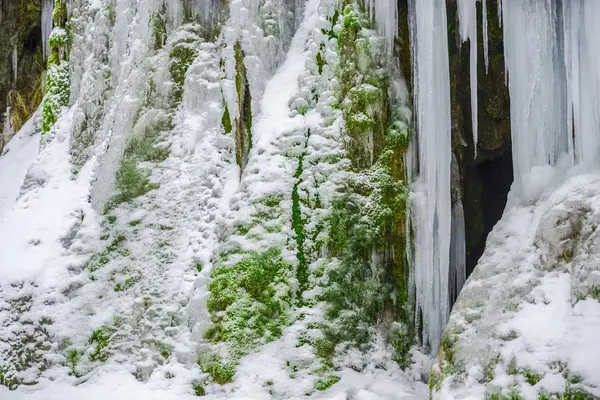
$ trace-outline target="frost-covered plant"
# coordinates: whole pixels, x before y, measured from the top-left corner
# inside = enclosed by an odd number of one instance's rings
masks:
[[[188,25],[186,29],[181,34],[184,36],[173,44],[169,55],[171,60],[170,71],[174,85],[172,94],[174,105],[178,105],[181,101],[183,97],[183,89],[187,72],[192,63],[198,54],[198,50],[197,45],[203,42],[201,38],[195,31],[196,25]]]
[[[65,29],[68,17],[66,3],[62,0],[55,0],[54,9],[53,20],[55,27],[49,39],[49,45],[51,49],[47,62],[48,68],[46,79],[46,93],[42,109],[42,132],[46,133],[50,131],[52,127],[56,122],[60,113],[64,107],[68,106],[70,94],[69,65],[66,60],[67,56],[67,49],[69,42],[69,37]]]
[[[104,362],[108,359],[108,353],[106,348],[108,347],[110,339],[116,330],[116,328],[112,326],[103,326],[92,333],[92,334],[88,342],[89,345],[93,346],[93,350],[89,357],[90,361],[95,362],[95,361]]]
[[[281,335],[283,326],[287,323],[287,314],[292,298],[292,294],[289,283],[291,266],[282,259],[278,250],[273,249],[260,253],[250,253],[240,261],[232,265],[220,265],[216,270],[209,288],[210,294],[208,305],[215,326],[205,333],[210,341],[227,343],[227,351],[223,357],[200,362],[205,372],[209,372],[217,383],[225,383],[233,377],[238,360],[253,348],[275,339]]]
[[[50,64],[46,79],[46,96],[44,100],[42,111],[42,132],[48,133],[57,120],[62,108],[68,105],[70,92],[69,73],[69,66],[67,62],[63,61],[58,64]]]

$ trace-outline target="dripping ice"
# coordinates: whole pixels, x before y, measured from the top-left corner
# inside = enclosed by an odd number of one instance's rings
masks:
[[[478,81],[477,77],[478,57],[478,44],[477,3],[480,0],[458,0],[457,4],[460,32],[460,37],[462,41],[469,41],[470,45],[470,76],[471,98],[472,121],[473,137],[475,157],[477,156],[478,136],[478,97],[477,93]],[[488,46],[487,17],[487,0],[482,0],[482,15],[483,37],[484,55],[486,70],[487,71],[489,65]]]

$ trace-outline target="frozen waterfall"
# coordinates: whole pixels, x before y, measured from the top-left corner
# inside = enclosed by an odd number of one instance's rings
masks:
[[[451,231],[451,132],[449,63],[447,41],[447,22],[445,0],[410,0],[409,5],[413,66],[415,106],[417,129],[416,140],[411,144],[418,162],[409,171],[410,176],[417,177],[412,187],[411,210],[411,223],[415,229],[412,279],[416,292],[417,312],[421,308],[423,316],[423,342],[431,345],[432,352],[436,351],[449,311],[449,266]]]

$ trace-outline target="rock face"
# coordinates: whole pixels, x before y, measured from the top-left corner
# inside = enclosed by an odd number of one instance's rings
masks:
[[[0,60],[0,126],[4,126],[6,108],[11,107],[10,117],[13,130],[18,130],[40,103],[43,95],[42,73],[44,69],[41,26],[41,0],[0,0],[1,17],[0,22],[0,52],[3,56]],[[3,138],[0,138],[0,150],[2,147]],[[8,132],[1,136],[8,136]]]
[[[600,365],[600,349],[596,343],[600,329],[600,275],[597,269],[599,258],[596,250],[600,244],[597,228],[600,217],[600,178],[597,173],[571,178],[559,187],[553,187],[552,180],[562,174],[556,173],[544,186],[549,187],[535,206],[512,204],[488,238],[488,248],[461,293],[449,321],[430,381],[434,399],[510,399],[597,399],[600,394],[600,380],[597,372]]]
[[[469,274],[484,250],[486,236],[500,217],[512,179],[510,104],[509,93],[505,81],[503,34],[498,18],[498,0],[487,0],[487,10],[489,51],[489,64],[487,70],[484,59],[483,33],[481,21],[482,6],[478,2],[478,122],[479,126],[477,155],[475,158],[471,117],[470,74],[469,58],[470,46],[468,42],[461,42],[456,0],[447,0],[451,91],[451,106],[453,151],[459,162],[465,214],[466,236],[467,268]],[[485,197],[504,199],[497,204],[486,202]],[[493,172],[492,177],[486,172]],[[490,192],[492,196],[485,196]]]

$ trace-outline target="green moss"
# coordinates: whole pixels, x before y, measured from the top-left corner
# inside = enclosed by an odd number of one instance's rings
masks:
[[[442,340],[440,346],[443,352],[444,362],[444,373],[449,374],[453,373],[455,369],[456,358],[455,349],[455,345],[457,341],[457,337],[450,335],[445,335]]]
[[[52,33],[49,38],[49,44],[50,48],[55,49],[59,49],[67,45],[68,43],[69,38],[65,30],[60,30],[54,29]]]
[[[154,43],[154,50],[160,50],[164,46],[167,36],[167,31],[166,10],[166,6],[163,4],[161,12],[152,15],[152,23]]]
[[[596,300],[599,301],[600,301],[600,285],[595,285],[590,288],[590,294],[591,298]]]
[[[206,393],[204,388],[202,385],[198,384],[197,384],[193,386],[193,389],[196,396],[205,396]]]
[[[317,381],[314,386],[316,390],[323,391],[327,390],[328,389],[338,382],[339,382],[339,378],[334,376],[333,376],[328,377],[328,378]]]
[[[318,52],[316,58],[316,62],[318,69],[319,74],[322,74],[323,72],[323,68],[325,64],[325,61],[321,53],[322,52]]]
[[[50,64],[49,60],[49,67],[46,78],[46,96],[42,108],[42,133],[48,133],[56,122],[61,111],[65,107],[69,104],[70,89],[69,74],[69,66],[65,61],[58,64]]]
[[[198,53],[195,44],[184,41],[175,44],[170,54],[171,62],[170,71],[174,84],[173,92],[172,95],[174,104],[178,105],[181,101],[183,97],[183,89],[186,75],[189,68],[197,56]]]
[[[222,125],[226,134],[228,134],[232,132],[233,128],[231,123],[231,119],[227,104],[225,104],[222,119]]]
[[[16,376],[14,376],[9,372],[7,368],[1,367],[0,368],[0,386],[4,386],[11,390],[16,390],[17,387],[19,383],[19,381]]]
[[[105,213],[122,203],[130,201],[137,197],[145,194],[152,190],[157,189],[159,186],[150,182],[146,173],[137,167],[137,160],[126,157],[121,160],[120,166],[116,174],[116,185],[118,193],[105,205]]]
[[[292,195],[292,227],[295,233],[295,238],[297,246],[297,250],[296,252],[298,263],[296,276],[299,283],[299,292],[302,293],[308,288],[308,263],[306,257],[304,245],[305,239],[305,221],[302,215],[300,196],[298,190],[299,186],[302,182],[302,178],[304,157],[304,153],[298,158],[298,166],[294,176],[297,180],[293,188]],[[307,134],[307,137],[310,137],[310,129]]]
[[[77,349],[68,349],[66,355],[66,364],[70,369],[69,375],[78,377],[78,375],[76,371],[76,368],[81,359],[82,352]]]
[[[413,344],[411,333],[406,325],[395,322],[392,326],[389,336],[389,342],[395,350],[394,360],[403,368],[408,368],[411,362],[410,349]]]
[[[572,261],[573,257],[573,250],[571,249],[565,249],[559,256],[559,260],[561,260],[565,262],[565,263],[569,263]]]
[[[525,377],[526,383],[527,381],[530,385],[534,386],[541,380],[542,376],[529,369],[527,369],[523,371],[523,376]]]
[[[68,19],[68,13],[67,8],[66,1],[60,0],[55,0],[54,3],[53,21],[55,26],[61,27],[65,27],[67,23]]]
[[[493,380],[495,375],[495,369],[497,361],[496,359],[492,359],[484,366],[483,373],[484,378],[485,382],[489,382]]]
[[[209,288],[210,292],[208,304],[215,326],[206,333],[206,337],[214,342],[226,342],[228,351],[224,358],[206,364],[203,369],[212,375],[216,382],[224,382],[233,376],[238,360],[252,349],[281,335],[283,325],[287,323],[287,312],[291,299],[291,289],[286,285],[289,281],[290,265],[283,261],[278,250],[272,249],[262,253],[250,253],[242,260],[231,266],[219,265],[215,271]]]
[[[89,340],[88,339],[88,344],[94,346],[92,352],[89,357],[90,361],[95,362],[95,361],[104,362],[108,359],[108,353],[106,348],[109,346],[110,339],[116,330],[116,328],[112,326],[104,326],[93,332]]]
[[[279,194],[274,194],[263,197],[260,201],[260,205],[261,203],[267,207],[274,207],[279,206],[282,200],[283,200],[283,196]]]
[[[141,276],[140,275],[136,275],[128,278],[124,281],[116,284],[113,291],[118,292],[125,291],[130,288],[132,287],[141,280]]]

